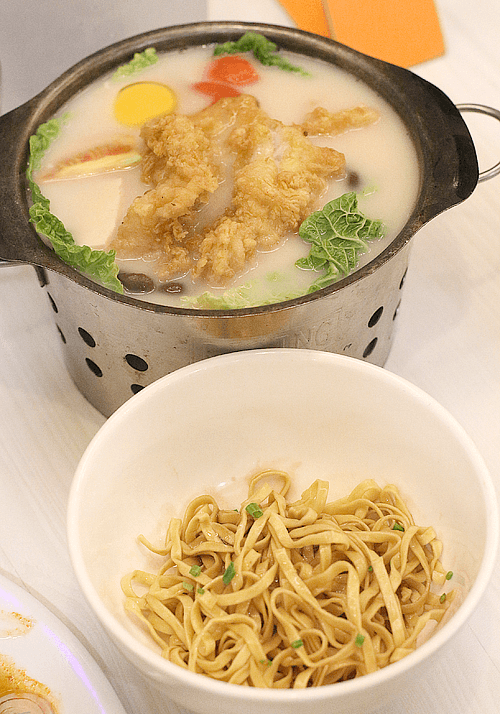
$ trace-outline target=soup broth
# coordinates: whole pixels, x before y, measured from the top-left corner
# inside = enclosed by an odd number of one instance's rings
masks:
[[[213,58],[214,47],[198,47],[158,55],[158,61],[132,77],[103,77],[75,96],[58,113],[63,129],[44,154],[42,165],[34,177],[44,195],[50,200],[50,211],[59,218],[78,244],[105,250],[112,246],[133,200],[152,188],[142,179],[144,145],[140,126],[117,117],[116,99],[122,89],[136,83],[157,83],[170,89],[174,114],[190,117],[211,106],[214,97],[199,89]],[[262,65],[249,53],[242,55],[254,69],[257,80],[237,89],[240,93],[254,97],[260,109],[271,118],[287,126],[301,125],[307,115],[319,106],[333,113],[359,106],[368,107],[378,113],[377,121],[333,135],[308,135],[307,140],[317,147],[330,147],[345,155],[345,168],[338,174],[328,179],[310,207],[315,211],[348,192],[356,192],[359,209],[368,218],[381,220],[385,228],[384,237],[369,243],[368,249],[359,257],[358,267],[372,259],[391,242],[406,223],[416,201],[420,178],[415,148],[401,119],[383,99],[358,79],[323,61],[280,51],[279,55],[302,69],[300,73]],[[126,258],[117,251],[117,259],[126,293],[151,302],[183,307],[241,307],[279,301],[306,292],[319,276],[317,272],[296,267],[296,260],[308,256],[311,245],[298,235],[297,226],[271,245],[259,245],[241,270],[220,286],[203,275],[194,278],[190,269],[167,276],[158,274],[157,257],[151,254]],[[231,202],[234,185],[229,171],[220,179],[216,190],[211,191],[208,202],[197,206],[198,219],[207,225],[221,216]],[[89,151],[93,152],[95,171],[86,170]],[[124,160],[125,166],[113,165],[113,152]],[[133,287],[130,274],[140,274]],[[211,303],[197,297],[208,293]]]

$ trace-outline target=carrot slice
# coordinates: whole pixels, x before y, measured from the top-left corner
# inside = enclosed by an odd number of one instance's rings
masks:
[[[192,85],[193,89],[212,98],[212,103],[214,103],[220,99],[226,97],[235,97],[240,95],[239,90],[235,87],[225,83],[216,81],[200,81]]]
[[[259,75],[251,63],[243,57],[236,55],[229,55],[220,57],[212,61],[208,67],[206,74],[208,79],[227,83],[238,86],[243,86],[256,83],[259,79]]]

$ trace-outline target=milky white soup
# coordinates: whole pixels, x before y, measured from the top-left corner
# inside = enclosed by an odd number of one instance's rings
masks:
[[[420,177],[415,148],[401,119],[380,97],[362,82],[328,63],[285,52],[279,53],[307,72],[308,76],[262,65],[248,52],[244,56],[254,67],[260,79],[240,92],[254,96],[267,114],[287,125],[300,124],[308,113],[318,106],[334,112],[362,105],[375,109],[381,115],[377,122],[339,135],[309,137],[313,143],[334,148],[345,155],[346,166],[342,176],[328,181],[326,189],[316,202],[315,210],[320,209],[329,201],[351,191],[356,191],[360,211],[369,218],[383,220],[385,237],[371,242],[368,251],[361,256],[359,265],[365,264],[390,243],[407,221],[417,198]],[[115,119],[114,106],[119,90],[135,82],[157,82],[167,85],[175,97],[175,112],[188,115],[198,112],[211,104],[212,99],[194,88],[193,84],[202,80],[208,64],[213,58],[213,47],[201,47],[159,55],[159,61],[132,77],[113,78],[110,74],[92,84],[63,106],[57,116],[67,115],[62,132],[45,153],[41,170],[34,176],[43,193],[49,199],[51,212],[60,218],[77,243],[99,249],[107,249],[133,200],[150,188],[141,179],[141,165],[74,178],[43,179],[54,166],[93,147],[129,139],[140,145],[140,127],[123,125]],[[258,250],[249,265],[224,287],[214,286],[185,272],[162,281],[155,275],[154,264],[147,259],[123,260],[117,257],[121,277],[132,273],[148,276],[154,285],[153,292],[124,292],[150,302],[185,307],[199,306],[192,298],[207,292],[218,297],[233,294],[238,286],[244,285],[249,305],[277,301],[306,292],[319,273],[297,268],[294,261],[308,254],[310,246],[296,234],[289,234],[272,250]],[[223,213],[231,199],[231,186],[227,182],[214,192],[206,209],[214,220]]]

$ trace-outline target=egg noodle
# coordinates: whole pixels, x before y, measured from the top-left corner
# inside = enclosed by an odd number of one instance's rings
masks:
[[[440,562],[442,547],[432,528],[416,526],[395,485],[380,488],[374,480],[362,481],[348,497],[327,503],[329,482],[317,480],[292,504],[285,499],[292,481],[288,474],[275,470],[260,472],[251,479],[248,496],[238,510],[221,510],[210,494],[193,499],[182,519],[171,519],[164,548],[156,548],[141,535],[138,539],[153,552],[167,558],[158,575],[137,570],[122,578],[126,609],[140,618],[162,650],[163,657],[187,669],[219,680],[256,687],[291,688],[325,685],[367,674],[398,660],[415,649],[417,638],[429,621],[440,622],[454,594],[435,594],[430,590],[433,580],[440,588],[448,578]]]

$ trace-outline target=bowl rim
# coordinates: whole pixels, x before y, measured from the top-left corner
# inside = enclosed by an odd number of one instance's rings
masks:
[[[435,655],[462,627],[474,612],[486,590],[493,572],[500,543],[500,521],[499,506],[495,488],[485,461],[471,438],[455,417],[436,400],[419,387],[385,368],[348,356],[314,350],[283,348],[266,348],[218,355],[181,368],[155,381],[129,400],[109,417],[89,443],[77,467],[70,490],[67,513],[67,531],[70,559],[80,588],[101,624],[123,648],[150,668],[186,687],[219,697],[231,696],[247,702],[308,703],[351,695],[391,681]],[[464,448],[477,474],[485,505],[486,515],[485,531],[486,537],[484,552],[476,579],[455,613],[442,627],[417,649],[398,661],[375,672],[350,680],[322,686],[303,689],[260,689],[219,681],[185,669],[163,658],[159,654],[140,642],[115,617],[102,602],[87,573],[78,535],[78,514],[80,498],[88,477],[86,466],[104,437],[133,416],[134,411],[151,396],[167,388],[170,383],[189,378],[190,373],[222,367],[229,362],[292,359],[309,362],[321,360],[347,368],[371,374],[376,378],[403,389],[411,398],[423,404],[444,423]]]

